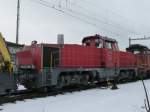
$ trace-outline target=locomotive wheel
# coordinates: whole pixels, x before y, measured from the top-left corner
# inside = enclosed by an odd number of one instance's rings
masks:
[[[89,79],[89,75],[83,75],[81,78],[81,84],[83,84],[85,86],[89,85],[88,84]]]
[[[97,74],[94,78],[95,83],[98,84],[100,83],[100,78]]]
[[[72,85],[76,84],[80,84],[80,80],[81,78],[79,75],[75,74],[76,75],[72,75],[71,78],[71,84],[74,84]]]
[[[65,85],[69,85],[70,83],[71,78],[69,77],[71,76],[67,75],[64,77],[65,81]]]
[[[81,76],[79,74],[78,77],[77,83],[80,84],[81,84]]]
[[[129,80],[132,81],[136,79],[135,72],[136,71],[130,71],[129,74]]]
[[[64,86],[65,80],[64,76],[62,75],[58,77],[57,84],[58,88],[62,88]]]
[[[92,85],[94,82],[94,76],[93,75],[89,75],[88,82],[90,82]]]
[[[126,80],[125,77],[126,73],[123,71],[121,71],[118,77],[118,82],[122,82]]]

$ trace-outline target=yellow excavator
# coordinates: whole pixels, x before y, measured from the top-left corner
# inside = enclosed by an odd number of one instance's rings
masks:
[[[15,75],[13,73],[13,67],[11,56],[6,44],[5,40],[0,32],[0,95],[6,94],[11,92],[12,91],[16,90],[17,86],[16,85]]]
[[[1,33],[0,34],[0,72],[7,72],[11,74],[13,71],[13,66],[11,60],[11,56],[8,49],[4,39]]]

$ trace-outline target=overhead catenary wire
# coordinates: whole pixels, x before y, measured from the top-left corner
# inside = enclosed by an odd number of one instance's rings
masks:
[[[133,34],[134,34],[136,33],[132,30],[130,30],[121,25],[117,23],[112,22],[114,21],[106,20],[109,18],[104,17],[98,13],[96,13],[86,9],[87,8],[83,7],[80,5],[76,3],[74,3],[70,1],[68,1],[68,4],[71,4],[73,7],[73,5],[77,6],[77,7],[82,9],[83,10],[88,11],[86,12],[91,12],[90,15],[95,16],[93,15],[97,15],[97,17],[99,17],[97,20],[99,19],[103,24],[106,24],[110,26],[119,30],[123,30]],[[107,12],[115,14],[114,12],[111,12],[107,10],[107,11],[103,9],[103,11],[103,12]],[[99,7],[99,9],[102,9],[102,8]],[[88,8],[90,9],[89,6]],[[83,2],[82,0],[81,2]],[[115,24],[112,24],[113,23]]]
[[[104,24],[106,25],[110,28],[105,28],[100,25],[97,25],[102,22],[97,23],[96,24],[94,19],[90,17],[86,18],[82,18],[88,15],[85,15],[81,13],[77,15],[77,14],[74,13],[78,13],[80,12],[76,12],[69,9],[67,9],[61,6],[56,5],[58,4],[52,3],[50,1],[40,0],[30,0],[35,2],[37,3],[41,3],[40,4],[50,8],[52,8],[60,12],[70,16],[74,18],[79,19],[81,21],[85,22],[98,28],[104,31],[108,31],[107,32],[112,34],[116,36],[123,35],[125,36],[126,34],[126,37],[129,32],[124,32],[126,31],[123,32],[122,30],[123,33],[120,32],[122,31],[112,31],[112,30],[108,24]],[[91,22],[91,20],[93,21],[95,22]],[[79,16],[80,15],[82,16]],[[86,20],[87,19],[89,20]]]
[[[109,26],[109,30],[110,28],[110,27],[118,31],[115,32],[122,32],[128,34],[126,33],[135,34],[135,32],[125,28],[124,27],[120,25],[115,23],[116,24],[112,24],[109,19],[109,21],[107,21],[107,18],[103,17],[100,15],[98,15],[98,14],[86,9],[86,8],[83,7],[76,3],[71,2],[68,0],[67,0],[67,3],[70,4],[66,6],[72,5],[70,6],[77,6],[77,9],[81,8],[80,9],[85,11],[83,12],[88,12],[88,14],[83,13],[79,12],[78,13],[75,9],[74,11],[73,8],[69,8],[68,10],[68,7],[64,7],[63,5],[63,1],[66,2],[66,1],[62,0],[60,0],[59,0],[58,7],[62,9],[62,8],[73,13],[79,14],[80,15],[86,17],[91,20],[96,21],[99,23],[104,24],[106,27],[106,25]],[[46,2],[50,2],[48,1],[42,0],[42,1]],[[55,4],[56,2],[58,0],[55,0]],[[52,2],[53,0],[50,1]],[[60,2],[60,1],[61,1],[61,5]],[[89,15],[90,12],[90,17]]]
[[[144,35],[138,32],[139,33],[137,33],[133,31],[132,32],[129,28],[129,30],[126,28],[124,28],[115,23],[115,25],[112,21],[112,23],[109,21],[103,21],[101,18],[103,17],[98,18],[94,16],[93,15],[92,17],[90,12],[88,15],[86,13],[82,13],[82,10],[81,12],[77,10],[77,11],[72,8],[72,5],[69,9],[68,7],[71,5],[67,5],[65,8],[64,5],[63,1],[65,1],[66,4],[68,4],[71,2],[68,0],[53,0],[49,1],[45,0],[30,0],[40,4],[45,6],[49,8],[55,9],[55,10],[59,11],[59,12],[72,17],[73,18],[77,19],[83,22],[93,26],[96,28],[100,29],[100,32],[105,34],[109,35],[109,33],[113,35],[110,36],[128,37],[130,35]],[[83,8],[82,6],[79,7]],[[99,17],[99,15],[97,16]],[[103,31],[105,32],[102,32]]]
[[[78,3],[79,1],[83,3],[84,3],[84,7],[86,3],[88,6],[87,5],[86,8],[87,6],[90,10],[90,8],[88,7],[89,6],[94,8],[99,10],[100,11],[101,11],[111,14],[111,16],[114,15],[118,18],[120,18],[120,20],[124,23],[125,21],[127,25],[128,22],[129,27],[127,28],[124,27],[124,29],[128,29],[128,32],[130,28],[130,33],[134,35],[138,35],[142,36],[146,34],[143,32],[142,34],[141,31],[139,31],[137,32],[134,28],[135,24],[140,28],[141,27],[147,29],[150,27],[148,26],[142,25],[142,26],[137,24],[132,20],[124,16],[119,14],[119,13],[113,11],[99,6],[99,5],[92,1],[86,0],[74,0],[76,1],[74,5],[80,4],[82,3]],[[123,29],[123,26],[120,24],[116,24],[116,23],[114,24],[119,26],[117,27],[121,27],[119,28]],[[110,21],[110,23],[114,21],[108,20],[108,24]]]
[[[96,17],[87,15],[79,12],[75,10],[66,8],[62,6],[61,5],[61,9],[64,8],[62,9],[68,12],[72,13],[78,16],[80,15],[80,17],[85,17],[85,19],[91,20],[96,22],[96,24],[102,24],[106,25],[104,26],[109,25],[109,27],[114,28],[119,31],[125,32],[124,31],[117,27],[116,27],[112,24],[110,24],[97,18]],[[109,31],[108,28],[107,31]],[[105,29],[106,31],[106,28]],[[112,31],[111,30],[111,32],[112,32]]]
[[[84,18],[83,18],[80,16],[74,15],[71,13],[70,13],[67,11],[61,8],[60,8],[54,4],[49,2],[50,3],[46,3],[42,1],[44,0],[30,0],[32,1],[47,7],[50,8],[54,9],[64,14],[68,15],[81,21],[94,26],[95,27],[100,29],[104,31],[106,31],[116,36],[121,35],[119,33],[111,31],[109,29],[103,28],[99,28],[101,27],[97,24],[89,21]]]

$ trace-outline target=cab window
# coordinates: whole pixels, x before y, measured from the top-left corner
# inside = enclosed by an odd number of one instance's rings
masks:
[[[112,43],[108,42],[106,42],[106,48],[111,49],[112,49]]]

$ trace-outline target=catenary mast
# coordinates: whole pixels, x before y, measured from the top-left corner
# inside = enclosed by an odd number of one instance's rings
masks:
[[[18,0],[17,3],[17,15],[16,28],[16,44],[20,43],[19,42],[19,28],[20,16],[20,0]]]

